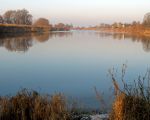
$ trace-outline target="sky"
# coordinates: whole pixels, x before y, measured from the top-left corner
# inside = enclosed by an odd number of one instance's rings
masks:
[[[33,15],[34,19],[35,20],[41,17],[47,18],[53,24],[55,24],[61,22],[71,24],[78,26],[83,26],[98,25],[101,23],[125,22],[131,22],[135,20],[138,21],[142,21],[143,17],[146,13],[150,12],[150,0],[0,0],[0,14],[2,14],[6,11],[11,9],[15,10],[17,9],[21,9],[25,8],[26,9]]]

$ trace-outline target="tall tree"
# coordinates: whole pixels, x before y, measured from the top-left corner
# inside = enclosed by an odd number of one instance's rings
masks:
[[[6,12],[5,12],[3,16],[6,23],[11,24],[16,24],[31,25],[32,23],[32,15],[30,14],[29,13],[26,9],[21,9],[23,10],[16,10],[18,11],[10,10]]]

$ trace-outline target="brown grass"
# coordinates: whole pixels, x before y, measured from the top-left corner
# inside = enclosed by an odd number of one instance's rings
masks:
[[[51,28],[48,26],[36,26],[30,25],[16,24],[1,24],[0,22],[0,27],[23,27],[36,28]]]
[[[18,92],[16,96],[12,97],[1,97],[0,100],[0,120],[65,120],[69,119],[69,113],[67,110],[65,97],[61,94],[57,94],[52,96],[47,95],[43,96],[39,95],[37,92],[31,91],[25,89],[20,92]]]
[[[115,88],[117,84],[117,89],[116,87],[115,89],[117,92],[117,94],[115,94],[115,99],[112,107],[112,111],[110,115],[110,120],[150,120],[150,71],[148,71],[144,77],[140,77],[140,75],[136,81],[134,81],[133,85],[129,85],[124,82],[124,78],[122,78],[123,84],[124,84],[124,88],[122,91],[118,86],[119,86],[114,76],[113,72],[110,73],[112,73],[111,75],[114,85]],[[125,69],[121,72],[125,73],[124,71]],[[121,76],[124,77],[124,76],[125,75]]]
[[[27,25],[15,24],[0,24],[0,26],[9,27],[32,27],[32,25]]]

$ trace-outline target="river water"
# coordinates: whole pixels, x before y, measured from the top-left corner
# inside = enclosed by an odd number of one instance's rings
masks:
[[[125,79],[127,83],[132,83],[134,79],[136,79],[139,74],[143,75],[150,66],[150,37],[146,37],[135,35],[131,35],[120,33],[109,33],[90,31],[72,31],[70,32],[57,32],[33,34],[10,34],[0,35],[0,95],[12,95],[16,93],[19,89],[25,88],[38,91],[38,92],[51,94],[60,92],[64,94],[68,97],[78,101],[81,105],[93,108],[97,108],[101,107],[96,97],[95,86],[99,93],[103,93],[106,103],[110,102],[112,91],[112,82],[108,74],[108,70],[114,67],[117,71],[118,77],[118,83],[121,84],[119,77],[121,71],[121,67],[124,63],[128,66],[127,69]]]

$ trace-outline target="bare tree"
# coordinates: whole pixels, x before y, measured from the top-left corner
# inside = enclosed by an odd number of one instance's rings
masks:
[[[18,11],[12,10],[8,10],[10,11],[5,12],[5,14],[3,15],[5,23],[12,24],[16,24],[31,25],[32,23],[32,15],[30,14],[29,13],[26,9],[21,9],[23,10],[16,10]]]
[[[3,18],[0,14],[0,24],[4,23],[3,22]]]
[[[29,13],[26,17],[25,23],[27,24],[25,25],[32,25],[32,15],[30,14]]]
[[[15,13],[17,12],[13,10],[9,10],[5,12],[3,16],[5,24],[6,23],[11,24],[13,20],[11,19],[15,19],[11,16]]]
[[[150,27],[150,13],[147,13],[144,17],[143,21],[143,25],[149,27]]]
[[[21,9],[23,10],[17,10],[16,14],[15,15],[16,20],[16,24],[31,25],[32,23],[32,15],[30,14],[29,13],[26,9]]]

